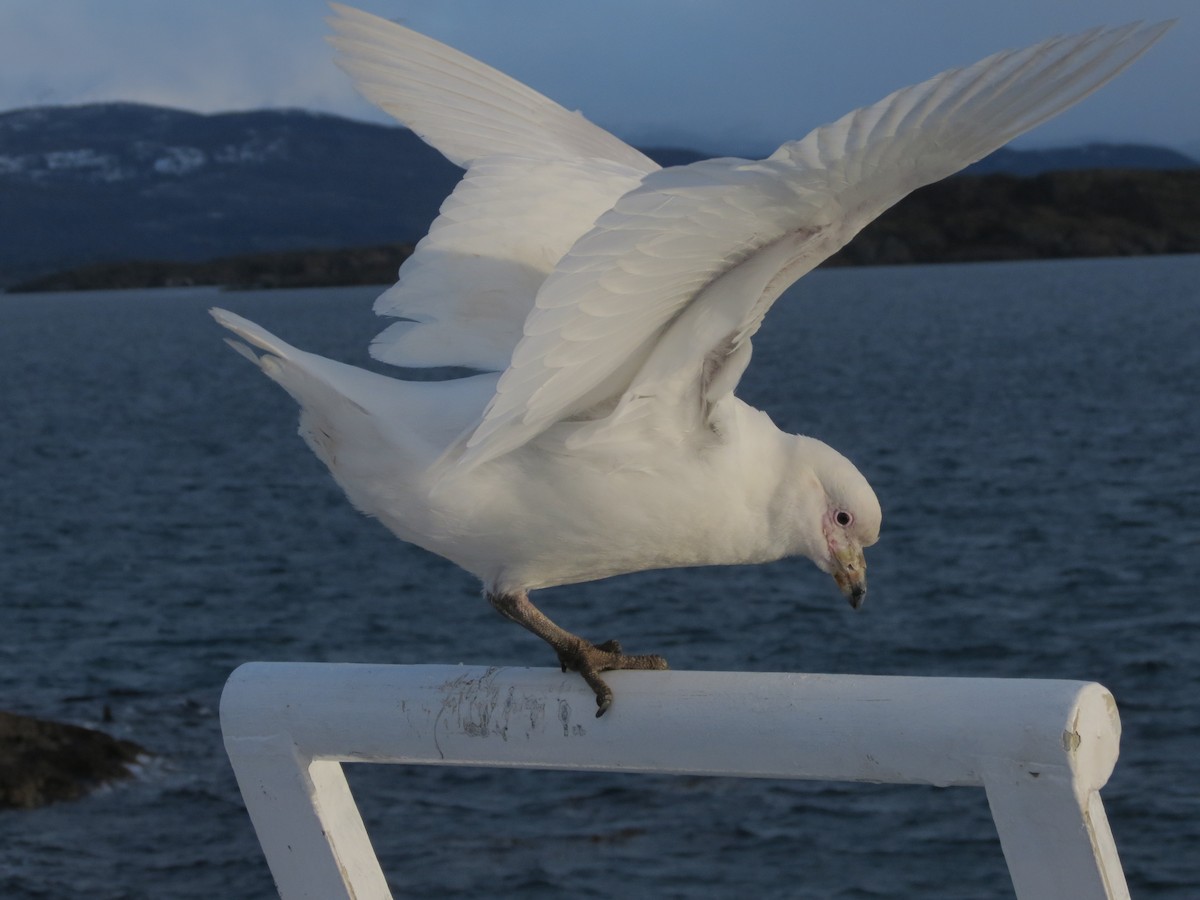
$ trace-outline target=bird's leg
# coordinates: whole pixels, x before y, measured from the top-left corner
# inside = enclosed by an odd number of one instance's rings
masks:
[[[597,718],[609,709],[613,699],[613,692],[600,676],[601,672],[620,669],[663,670],[668,668],[666,660],[659,655],[625,655],[617,641],[611,640],[597,646],[563,629],[548,618],[531,602],[524,591],[496,593],[488,591],[487,597],[492,606],[507,618],[519,624],[548,643],[555,650],[563,671],[577,671],[596,694]]]

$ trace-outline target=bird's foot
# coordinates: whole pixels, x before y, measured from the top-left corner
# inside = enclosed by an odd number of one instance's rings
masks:
[[[574,671],[579,673],[595,693],[597,706],[596,716],[600,717],[610,708],[613,698],[613,691],[600,676],[602,672],[621,669],[650,670],[665,670],[670,667],[662,656],[652,654],[640,655],[628,655],[623,652],[620,644],[614,639],[595,646],[582,638],[575,638],[566,645],[556,650],[563,671]]]
[[[659,655],[626,655],[617,641],[611,640],[599,645],[595,645],[561,628],[550,620],[530,602],[525,591],[488,591],[486,595],[489,602],[505,617],[521,625],[547,642],[555,649],[563,671],[574,671],[580,673],[596,695],[597,717],[602,716],[612,704],[613,692],[600,676],[602,672],[619,669],[664,670],[668,668],[666,660]]]

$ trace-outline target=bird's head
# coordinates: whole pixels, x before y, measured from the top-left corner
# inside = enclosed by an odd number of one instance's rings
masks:
[[[864,548],[873,545],[878,539],[882,514],[878,499],[866,479],[848,459],[821,442],[808,438],[798,438],[796,459],[802,470],[804,501],[798,505],[804,537],[801,552],[812,559],[821,570],[831,575],[852,607],[858,609],[863,603],[867,588]]]

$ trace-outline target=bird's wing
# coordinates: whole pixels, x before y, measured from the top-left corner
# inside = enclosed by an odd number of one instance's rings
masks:
[[[749,340],[771,304],[785,288],[844,245],[866,224],[914,189],[952,174],[1083,98],[1120,72],[1161,36],[1171,23],[1144,27],[1139,23],[1052,39],[1023,50],[1003,52],[897,92],[781,148],[764,161],[714,160],[651,173],[576,242],[541,288],[513,356],[479,425],[464,443],[457,464],[469,467],[519,447],[555,422],[617,403],[613,417],[657,400],[679,401],[689,389],[710,404],[733,389],[749,358]]]
[[[362,93],[467,172],[400,273],[399,282],[377,300],[375,312],[404,320],[389,327],[371,343],[372,356],[400,366],[463,366],[500,371],[507,366],[537,292],[556,263],[595,220],[657,164],[606,131],[490,67],[432,39],[370,14],[336,4],[331,42],[339,52],[338,64],[353,77]]]
[[[331,4],[338,17],[329,20],[336,34],[329,39],[341,55],[337,63],[354,79],[359,92],[411,129],[455,164],[466,168],[475,160],[489,156],[508,155],[539,159],[604,159],[647,172],[658,168],[657,164],[610,133],[502,73],[450,47],[385,19],[337,3]]]
[[[373,309],[380,315],[403,318],[380,333],[371,344],[371,354],[381,361],[402,366],[462,366],[493,371],[504,371],[522,334],[522,326],[546,277],[569,248],[620,196],[640,183],[643,173],[617,163],[595,160],[547,160],[534,163],[524,157],[487,157],[473,163],[410,258],[401,267],[397,283],[378,298]]]

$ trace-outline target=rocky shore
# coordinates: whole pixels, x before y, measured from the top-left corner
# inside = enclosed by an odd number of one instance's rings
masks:
[[[832,265],[866,265],[1200,253],[1200,168],[1169,171],[1119,169],[1051,172],[1029,177],[1000,174],[957,176],[919,190],[883,214],[827,264]],[[10,292],[58,291],[204,285],[254,289],[363,284],[390,284],[400,264],[412,251],[412,244],[397,243],[358,248],[310,250],[229,257],[201,263],[152,261],[107,263],[78,268],[8,286]]]
[[[991,261],[1200,253],[1200,169],[1168,171],[1096,170],[1051,172],[1029,177],[1001,174],[952,177],[919,190],[883,214],[832,260],[831,264],[854,265]]]
[[[9,293],[22,293],[90,290],[122,290],[169,287],[208,286],[250,290],[366,284],[387,284],[395,281],[399,266],[412,252],[412,244],[396,243],[366,247],[291,251],[226,257],[203,262],[131,261],[93,264],[35,278],[7,287]]]
[[[130,777],[133,765],[147,753],[140,745],[87,728],[0,711],[0,808],[32,809],[56,801],[77,799],[102,784]]]

